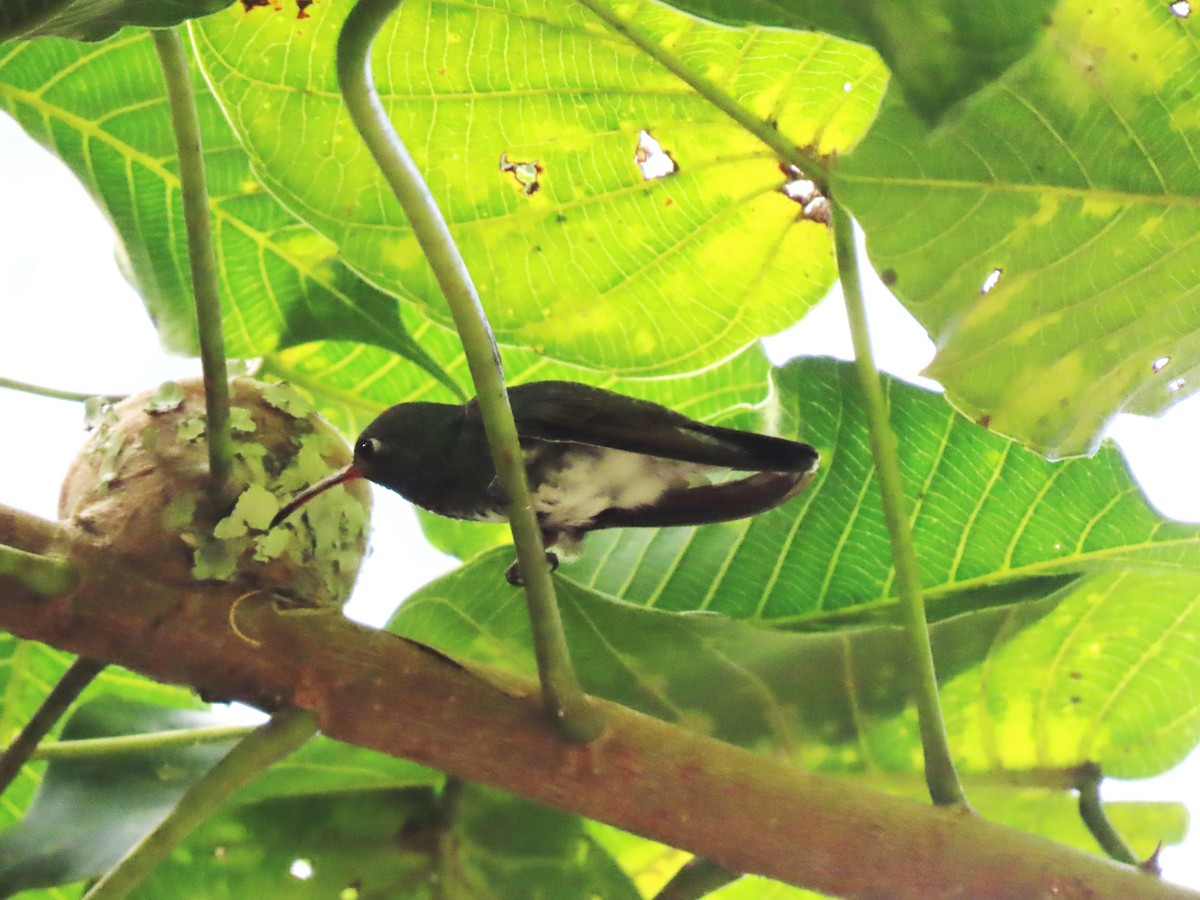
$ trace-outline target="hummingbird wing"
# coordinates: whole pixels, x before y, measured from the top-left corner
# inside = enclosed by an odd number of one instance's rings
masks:
[[[804,473],[815,470],[819,454],[811,446],[786,439],[702,423],[661,405],[574,382],[546,381],[524,384],[508,390],[519,436],[547,441],[580,443],[680,461],[746,471]]]
[[[594,517],[587,527],[587,531],[620,527],[659,527],[696,526],[750,517],[774,508],[796,496],[814,476],[812,470],[802,473],[766,471],[733,481],[716,484],[677,487],[667,490],[652,504],[635,508],[610,507]]]

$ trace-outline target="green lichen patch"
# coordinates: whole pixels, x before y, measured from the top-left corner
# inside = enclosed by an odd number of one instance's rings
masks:
[[[119,477],[121,465],[121,452],[125,445],[127,436],[119,432],[113,431],[106,434],[97,447],[99,457],[98,484],[107,487]]]
[[[178,440],[182,442],[196,443],[206,432],[206,420],[203,414],[187,417],[179,422],[176,433]]]
[[[285,382],[281,382],[264,387],[262,394],[262,399],[272,406],[296,418],[305,419],[315,411],[312,402],[291,385]]]
[[[254,421],[250,410],[243,407],[233,406],[230,411],[230,421],[231,429],[236,433],[251,433],[257,430],[257,426]]]
[[[182,385],[174,381],[165,382],[147,398],[145,409],[149,414],[160,414],[173,411],[180,408],[184,404],[185,397]]]
[[[238,548],[238,542],[211,538],[199,538],[191,534],[184,534],[180,537],[193,548],[193,564],[192,573],[197,580],[228,580],[234,575],[243,547]]]

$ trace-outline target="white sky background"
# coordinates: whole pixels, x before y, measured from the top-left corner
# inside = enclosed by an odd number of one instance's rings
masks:
[[[199,374],[198,362],[164,355],[140,299],[122,278],[114,261],[112,230],[72,174],[59,162],[27,138],[13,121],[0,113],[0,376],[56,388],[100,394],[132,393],[154,387],[164,380]],[[0,389],[0,502],[49,518],[55,518],[59,484],[85,436],[81,405]],[[1194,459],[1200,442],[1200,396],[1195,396],[1156,421],[1123,415],[1112,430],[1152,503],[1167,516],[1200,523],[1200,483]],[[404,549],[420,539],[412,511],[396,496],[377,489],[373,520],[373,550],[364,567],[350,611],[357,618],[379,625],[401,598],[454,564],[427,547],[416,555]],[[869,281],[872,328],[880,368],[913,381],[934,350],[924,332],[877,282]],[[796,332],[768,342],[776,359],[803,354],[853,356],[840,300],[831,299],[816,309]],[[1168,775],[1142,782],[1105,782],[1105,798],[1181,801],[1200,810],[1200,754],[1195,753]],[[1166,876],[1200,889],[1200,821],[1183,845],[1163,851]]]

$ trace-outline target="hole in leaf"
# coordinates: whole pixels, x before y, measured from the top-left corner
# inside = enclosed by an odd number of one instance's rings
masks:
[[[1002,269],[997,267],[990,272],[984,280],[980,290],[981,294],[987,294],[997,285],[1002,275]]]
[[[677,172],[679,168],[677,163],[655,138],[647,130],[640,130],[634,160],[640,169],[644,180],[652,180],[666,177]]]
[[[1152,371],[1156,374],[1160,372],[1170,363],[1171,359],[1169,356],[1162,356],[1154,360],[1152,364]]]
[[[528,196],[537,192],[541,188],[539,179],[543,170],[538,161],[518,162],[508,160],[506,152],[500,155],[499,171],[511,173],[524,194]]]
[[[1169,5],[1170,12],[1178,18],[1184,19],[1190,16],[1191,10],[1191,4],[1186,0],[1177,0]]]
[[[1178,378],[1171,381],[1167,386],[1168,391],[1172,393],[1177,393],[1185,387],[1185,380],[1182,378]]]
[[[851,82],[845,82],[842,86],[843,91],[848,93],[852,90],[853,86]]]
[[[292,877],[298,880],[304,881],[312,878],[314,874],[314,870],[311,861],[301,858],[297,858],[290,863],[289,873]]]

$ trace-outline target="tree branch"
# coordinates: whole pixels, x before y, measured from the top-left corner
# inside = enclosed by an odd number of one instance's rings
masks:
[[[1200,896],[1120,864],[986,821],[957,808],[941,809],[872,791],[849,780],[823,777],[601,701],[609,726],[591,745],[569,742],[545,721],[535,681],[482,669],[469,669],[422,645],[354,624],[332,609],[327,615],[291,613],[264,594],[237,607],[238,635],[229,624],[230,610],[245,586],[229,583],[159,584],[88,536],[0,506],[0,540],[38,553],[53,550],[69,557],[81,572],[81,587],[72,595],[49,599],[0,578],[0,629],[83,655],[109,660],[163,681],[201,687],[207,694],[249,703],[271,711],[292,706],[313,712],[322,731],[330,737],[406,758],[626,829],[706,857],[729,870],[760,874],[831,894],[863,898],[1018,897],[1041,896],[1172,898]]]

